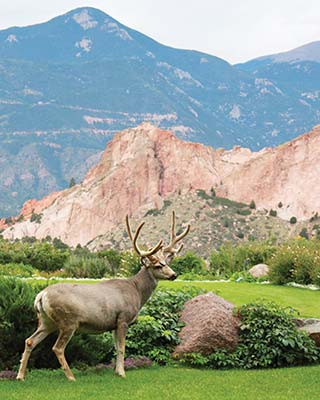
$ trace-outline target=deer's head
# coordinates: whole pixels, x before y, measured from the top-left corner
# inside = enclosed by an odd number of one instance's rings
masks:
[[[175,212],[173,211],[172,215],[171,238],[170,244],[164,247],[163,240],[160,240],[157,245],[146,251],[140,249],[137,244],[137,240],[140,232],[144,224],[142,221],[133,235],[130,227],[128,215],[126,217],[126,222],[128,234],[135,250],[140,257],[141,263],[144,266],[151,272],[155,279],[175,280],[177,276],[176,274],[169,265],[175,255],[179,253],[183,247],[182,243],[176,248],[177,243],[183,239],[188,233],[190,229],[190,225],[180,234],[177,236],[175,232]]]

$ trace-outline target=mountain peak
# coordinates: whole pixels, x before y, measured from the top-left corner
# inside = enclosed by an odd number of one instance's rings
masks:
[[[314,41],[285,52],[278,53],[257,58],[255,61],[271,60],[276,63],[280,63],[285,62],[294,63],[303,61],[320,62],[320,41]]]
[[[83,30],[93,29],[106,22],[116,21],[104,12],[96,8],[90,7],[82,7],[70,11],[66,14],[62,15],[60,18],[65,18],[65,23],[70,22],[68,21],[73,21],[79,25]]]

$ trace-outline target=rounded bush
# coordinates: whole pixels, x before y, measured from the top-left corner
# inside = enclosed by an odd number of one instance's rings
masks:
[[[199,274],[205,273],[206,272],[205,265],[205,261],[191,252],[187,252],[184,256],[176,257],[173,260],[170,264],[170,267],[174,270],[177,275],[188,273]]]
[[[233,353],[229,353],[225,350],[218,350],[207,356],[196,354],[187,354],[182,360],[182,362],[195,366],[215,368],[242,368],[246,369],[282,367],[289,366],[310,364],[315,363],[320,361],[320,351],[316,346],[315,342],[304,332],[297,329],[293,320],[294,312],[279,306],[274,303],[266,303],[258,302],[239,307],[238,314],[241,319],[239,338],[239,344]]]
[[[317,278],[320,262],[320,243],[317,239],[311,241],[301,238],[289,242],[289,243],[279,246],[275,254],[269,259],[270,271],[270,278],[273,283],[280,284],[284,284],[290,282],[294,282],[302,284],[319,283],[319,279]]]

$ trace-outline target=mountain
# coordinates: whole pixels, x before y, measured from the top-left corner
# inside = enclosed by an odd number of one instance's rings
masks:
[[[319,78],[320,74],[320,40],[297,48],[287,52],[265,56],[237,65],[238,69],[254,76],[257,82],[264,82],[271,87],[276,86],[287,96],[294,100],[295,105],[287,103],[287,111],[280,107],[277,110],[278,114],[291,132],[290,138],[294,137],[298,134],[302,132],[297,126],[297,121],[306,123],[304,130],[308,130],[306,117],[315,125],[319,123],[320,117],[320,82]],[[280,128],[281,123],[275,130],[274,135],[281,135]]]
[[[13,27],[0,32],[0,217],[14,214],[29,197],[39,198],[53,191],[68,187],[71,178],[81,181],[89,167],[95,163],[108,142],[117,131],[148,121],[158,126],[172,131],[181,138],[218,147],[230,148],[235,145],[245,146],[255,150],[282,143],[308,130],[319,122],[319,63],[312,61],[297,70],[288,63],[274,63],[266,69],[256,72],[249,64],[234,66],[219,58],[195,51],[175,49],[163,45],[140,33],[129,28],[96,8],[80,8],[41,24],[24,27]]]
[[[216,150],[201,144],[183,141],[168,131],[164,131],[145,122],[136,128],[125,130],[117,134],[107,146],[98,164],[90,169],[82,183],[60,192],[54,193],[40,201],[32,200],[25,204],[20,214],[3,233],[4,237],[13,239],[28,236],[43,238],[47,236],[58,237],[69,245],[86,244],[98,240],[101,246],[106,242],[98,238],[107,237],[121,225],[122,229],[126,213],[139,219],[148,214],[157,214],[172,202],[173,197],[180,214],[195,218],[196,213],[190,212],[190,208],[195,201],[187,195],[198,194],[206,200],[211,197],[206,194],[214,191],[220,197],[229,197],[229,201],[217,203],[219,211],[228,209],[231,200],[248,204],[254,200],[258,209],[265,210],[263,215],[271,209],[276,210],[280,217],[290,219],[293,215],[299,220],[316,219],[319,212],[320,194],[318,183],[320,168],[318,161],[320,156],[320,126],[316,127],[312,131],[276,148],[264,149],[258,152],[252,152],[248,149],[237,147],[231,150]],[[204,210],[207,216],[211,213],[216,213],[215,205],[199,207]],[[2,228],[7,227],[2,219]],[[237,227],[232,225],[235,233]],[[158,232],[157,225],[153,229]]]
[[[302,46],[296,48],[292,50],[280,53],[264,56],[257,58],[246,63],[243,64],[246,66],[251,66],[256,63],[263,62],[264,64],[277,63],[295,63],[293,64],[304,62],[313,62],[320,63],[320,41],[315,41]]]

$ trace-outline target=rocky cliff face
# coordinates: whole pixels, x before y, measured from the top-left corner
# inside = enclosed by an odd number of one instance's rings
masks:
[[[183,194],[200,189],[209,190],[213,187],[217,194],[239,201],[249,202],[253,199],[258,207],[276,208],[280,216],[287,218],[294,216],[300,219],[307,218],[317,211],[320,203],[320,191],[317,181],[320,171],[320,126],[316,127],[313,131],[275,149],[265,149],[255,153],[237,146],[229,151],[207,147],[200,144],[181,141],[172,134],[145,123],[135,128],[118,133],[108,145],[97,165],[90,170],[82,183],[71,188],[51,195],[39,201],[32,200],[26,203],[21,212],[24,217],[23,222],[18,222],[4,231],[4,236],[8,238],[20,238],[27,235],[42,238],[48,235],[59,238],[70,245],[85,244],[113,229],[124,221],[126,213],[141,218],[149,209],[162,208],[164,199],[174,194]],[[30,222],[31,213],[42,214],[40,222]],[[282,207],[277,207],[281,201]]]

